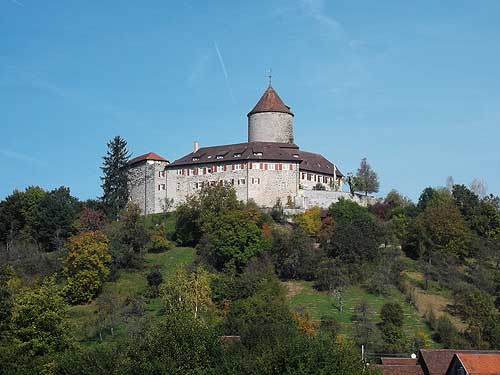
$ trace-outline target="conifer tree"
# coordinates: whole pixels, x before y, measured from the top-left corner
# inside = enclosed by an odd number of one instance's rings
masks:
[[[106,213],[111,219],[115,219],[120,211],[125,207],[128,201],[128,188],[127,184],[128,180],[126,168],[130,155],[127,149],[127,143],[121,136],[117,136],[107,143],[108,150],[106,154],[103,158],[103,165],[101,168],[103,172],[101,179],[103,183],[101,186],[103,190],[103,194],[102,198]]]
[[[379,184],[378,177],[375,171],[371,167],[368,163],[366,157],[361,160],[360,166],[357,171],[356,177],[357,187],[358,190],[364,192],[366,196],[369,193],[375,193],[379,191]]]

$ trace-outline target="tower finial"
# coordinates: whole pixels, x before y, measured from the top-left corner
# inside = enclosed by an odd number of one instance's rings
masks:
[[[269,80],[269,86],[271,86],[272,80],[272,69],[269,69],[268,72],[268,76],[267,76]]]

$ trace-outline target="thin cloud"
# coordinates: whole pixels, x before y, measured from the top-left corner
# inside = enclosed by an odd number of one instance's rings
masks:
[[[15,160],[34,165],[40,167],[47,167],[46,163],[38,159],[31,156],[13,151],[7,150],[3,149],[5,150],[0,150],[0,155],[6,158]]]
[[[342,34],[342,28],[339,22],[333,17],[328,14],[325,9],[325,4],[324,0],[299,0],[300,5],[305,12],[306,15],[312,18],[316,21],[322,26],[329,32],[337,34]]]
[[[236,101],[233,95],[232,89],[229,81],[229,77],[225,66],[224,60],[220,51],[218,45],[216,41],[214,41],[214,45],[223,73],[225,77],[227,87],[232,100],[235,104]]]
[[[25,5],[19,1],[17,0],[11,0],[11,2],[21,7],[25,7]]]

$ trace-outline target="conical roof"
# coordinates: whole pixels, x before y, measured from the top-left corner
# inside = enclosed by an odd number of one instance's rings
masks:
[[[293,116],[293,114],[288,106],[284,104],[284,103],[271,85],[269,86],[253,109],[249,112],[247,116],[249,116],[255,113],[268,112],[278,112],[287,113]]]

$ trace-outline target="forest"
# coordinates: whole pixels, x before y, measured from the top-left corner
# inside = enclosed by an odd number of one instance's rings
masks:
[[[279,200],[271,210],[263,210],[251,202],[239,202],[233,189],[227,186],[206,187],[174,211],[142,217],[138,207],[128,202],[124,169],[128,156],[125,142],[118,137],[109,143],[103,166],[103,198],[83,201],[72,196],[69,188],[61,187],[48,191],[36,186],[15,191],[0,202],[0,370],[6,374],[341,374],[377,374],[372,365],[379,354],[409,354],[423,348],[500,349],[500,197],[486,194],[481,184],[461,185],[449,179],[446,187],[427,187],[415,203],[395,190],[368,208],[343,199],[324,210],[313,208],[291,217]],[[370,181],[362,179],[375,174],[359,173],[350,180],[352,190],[370,191]],[[366,171],[366,159],[359,168]]]

